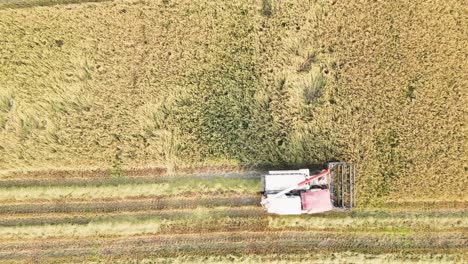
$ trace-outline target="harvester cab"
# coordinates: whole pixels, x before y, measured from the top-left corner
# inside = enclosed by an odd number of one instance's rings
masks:
[[[355,174],[355,168],[353,164],[341,162],[328,163],[328,168],[321,171],[318,174],[310,175],[309,169],[271,171],[267,174],[262,176],[262,196],[261,205],[270,213],[282,215],[290,215],[318,213],[338,209],[350,209],[355,207],[356,201]]]

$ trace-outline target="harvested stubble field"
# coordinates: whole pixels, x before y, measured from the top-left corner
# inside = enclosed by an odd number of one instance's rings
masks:
[[[468,249],[468,189],[466,140],[468,19],[466,3],[461,0],[373,1],[257,0],[223,1],[199,0],[0,0],[0,263],[69,262],[153,263],[302,262],[364,263],[369,262],[466,262]],[[357,165],[358,209],[310,216],[278,217],[265,214],[259,206],[259,172],[243,172],[249,168],[296,168],[313,166],[332,160],[350,161]]]
[[[306,262],[405,262],[409,261],[440,262],[465,262],[468,245],[468,215],[466,202],[442,202],[434,203],[416,202],[403,204],[387,203],[378,208],[364,208],[343,212],[332,212],[319,215],[278,217],[266,214],[259,205],[259,178],[257,173],[237,174],[202,174],[191,176],[146,176],[153,181],[141,181],[141,176],[124,176],[126,180],[117,186],[110,175],[96,185],[87,178],[63,180],[61,185],[39,186],[33,181],[11,178],[4,181],[0,199],[0,263],[21,263],[38,262],[57,263],[68,262],[85,263],[108,262],[132,263],[203,262],[213,263],[238,262],[273,262],[277,263]],[[110,191],[117,187],[123,191]]]

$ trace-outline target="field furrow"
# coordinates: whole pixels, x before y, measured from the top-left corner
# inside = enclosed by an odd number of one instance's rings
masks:
[[[225,193],[236,194],[251,194],[258,193],[260,188],[258,179],[217,178],[203,180],[192,178],[159,183],[107,185],[103,186],[60,186],[48,187],[44,186],[16,187],[0,188],[0,203],[37,200],[38,199],[46,200],[69,199],[88,199],[92,200],[102,198],[110,198],[141,197],[154,195],[165,196],[178,195],[193,191],[200,195],[217,192],[221,194]]]
[[[0,205],[0,215],[22,214],[71,213],[90,213],[113,212],[154,210],[171,209],[187,209],[201,207],[207,207],[226,206],[230,207],[249,206],[258,206],[261,198],[257,195],[247,194],[243,195],[226,193],[223,195],[216,193],[209,195],[196,194],[192,192],[190,193],[183,193],[176,197],[147,196],[143,197],[127,197],[124,199],[117,198],[111,199],[96,199],[92,201],[86,200],[86,202],[79,201],[58,200],[54,202],[48,202],[34,201],[35,203],[22,203],[6,204]]]
[[[228,253],[236,255],[255,254],[278,254],[305,253],[319,249],[327,252],[338,251],[349,251],[374,254],[394,253],[403,251],[409,253],[443,253],[450,254],[462,252],[467,245],[467,236],[458,234],[439,234],[435,235],[425,234],[404,236],[396,235],[344,234],[340,233],[294,232],[243,232],[231,233],[189,234],[128,237],[124,238],[101,240],[88,240],[60,241],[47,240],[29,247],[19,243],[1,247],[0,254],[0,259],[30,258],[39,257],[62,257],[66,256],[105,255],[147,254],[147,256],[174,257],[185,255],[199,256],[204,255],[223,255]]]
[[[126,174],[117,176],[107,175],[93,175],[90,171],[90,174],[85,174],[73,177],[61,178],[53,175],[49,177],[17,175],[0,177],[0,188],[25,187],[60,187],[73,186],[77,187],[100,186],[116,186],[126,184],[152,184],[187,181],[193,181],[194,179],[205,180],[236,179],[260,179],[260,172],[240,173],[226,173],[186,175],[177,175],[155,174],[154,176],[142,175],[138,172],[128,175]]]

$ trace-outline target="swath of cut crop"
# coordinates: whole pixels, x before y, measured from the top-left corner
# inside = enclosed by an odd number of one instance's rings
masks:
[[[73,177],[68,177],[64,174],[63,177],[51,178],[39,176],[31,178],[10,178],[0,179],[0,188],[23,187],[32,187],[45,186],[49,187],[70,186],[112,186],[126,184],[139,184],[162,183],[178,181],[190,181],[194,179],[205,180],[238,179],[260,179],[260,172],[251,171],[253,172],[237,173],[232,172],[230,173],[217,174],[211,173],[212,174],[203,173],[192,175],[161,175],[151,176],[145,175],[131,176],[124,174],[117,176],[111,174],[98,177],[91,176]]]
[[[256,179],[242,179],[230,178],[222,179],[218,178],[202,180],[193,178],[161,183],[135,184],[123,184],[115,186],[91,186],[83,187],[77,186],[37,187],[22,187],[0,188],[0,201],[25,201],[38,199],[42,199],[85,198],[92,199],[108,197],[119,197],[123,198],[133,196],[158,195],[174,195],[181,194],[185,192],[196,192],[201,194],[209,192],[248,194],[252,194],[258,192],[260,182]]]
[[[54,202],[24,203],[5,205],[0,205],[0,214],[4,215],[19,214],[33,214],[56,213],[96,213],[109,212],[157,210],[168,209],[188,209],[200,207],[206,207],[210,208],[218,206],[240,207],[241,206],[254,206],[260,204],[260,198],[256,195],[231,195],[227,196],[221,195],[214,195],[206,196],[198,194],[195,195],[191,193],[186,195],[182,194],[178,197],[151,197],[147,198],[127,199],[96,200],[85,202],[76,202],[58,201]]]
[[[258,218],[266,214],[261,208],[248,206],[231,208],[222,207],[208,208],[198,207],[191,209],[182,209],[158,210],[154,211],[146,209],[147,210],[136,212],[124,212],[120,211],[111,213],[102,214],[91,213],[65,214],[61,213],[57,214],[37,214],[15,215],[2,216],[0,220],[0,227],[9,227],[18,226],[16,227],[35,225],[58,225],[62,224],[85,225],[94,222],[111,222],[120,221],[128,219],[135,222],[156,219],[176,221],[192,221],[197,222],[197,218],[206,217],[207,219],[234,218]]]

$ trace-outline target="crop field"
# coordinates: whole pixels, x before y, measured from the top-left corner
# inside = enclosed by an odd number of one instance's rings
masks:
[[[468,262],[468,145],[466,124],[468,109],[468,22],[466,0],[363,1],[305,0],[0,0],[0,263],[224,263],[228,262],[329,263]],[[329,161],[347,161],[356,165],[357,208],[351,211],[302,216],[275,216],[266,214],[260,206],[260,174],[267,169],[321,168]]]
[[[0,192],[0,262],[5,263],[97,263],[101,262],[132,263],[179,263],[271,262],[278,263],[311,262],[324,263],[409,262],[413,261],[432,262],[463,262],[467,260],[468,244],[468,214],[466,202],[441,202],[435,203],[415,202],[403,204],[387,202],[378,208],[362,208],[350,211],[304,216],[275,216],[266,214],[259,204],[260,172],[242,173],[218,173],[174,176],[156,175],[124,176],[120,178],[99,176],[90,172],[88,176],[70,177],[57,182],[56,178],[43,176],[43,183],[49,183],[49,187],[37,185],[35,179],[17,175],[4,180]]]
[[[131,0],[103,1],[1,0],[0,10],[0,174],[9,171],[108,169],[116,171],[127,168],[162,167],[173,173],[183,168],[206,166],[297,168],[337,160],[354,162],[361,176],[358,181],[361,205],[378,204],[388,199],[447,200],[466,200],[466,149],[467,76],[467,21],[463,1],[335,1],[253,0],[231,1],[153,1]]]

